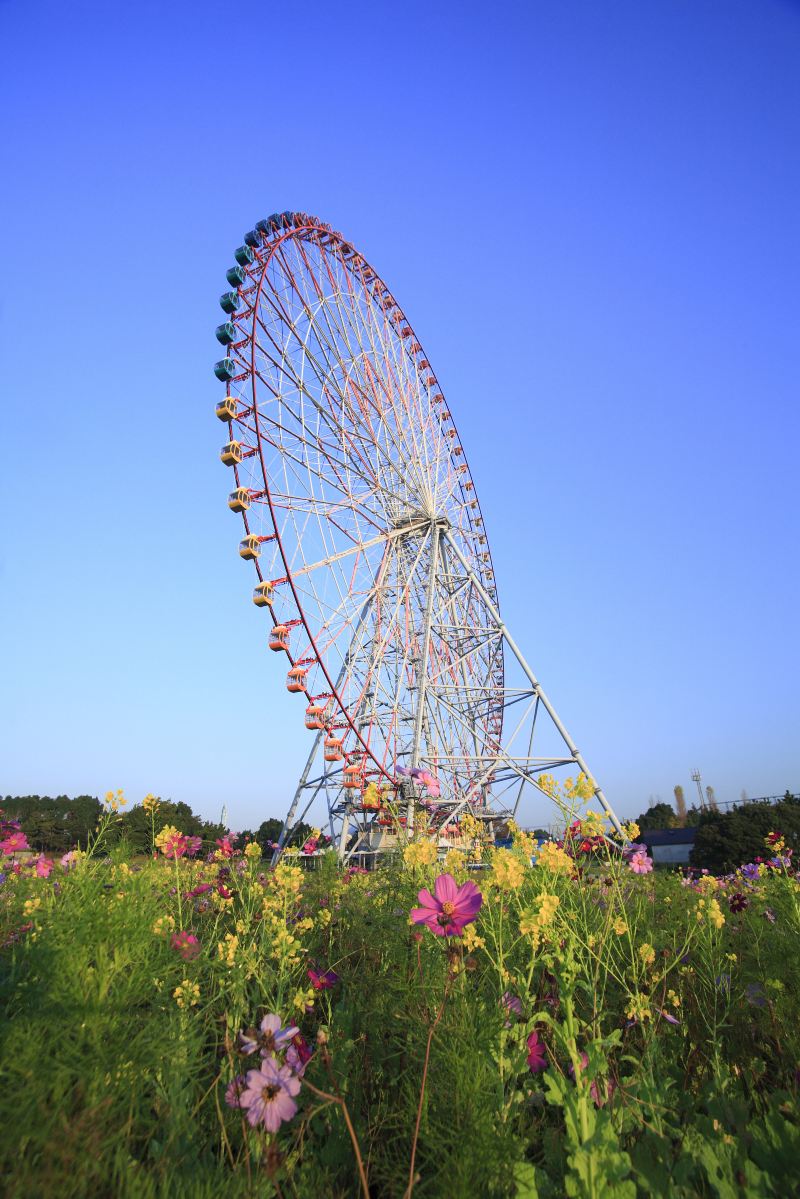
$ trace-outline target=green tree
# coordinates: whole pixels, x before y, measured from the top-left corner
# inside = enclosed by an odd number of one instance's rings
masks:
[[[676,827],[678,822],[675,812],[670,804],[664,802],[660,802],[653,805],[645,812],[638,817],[636,822],[641,831],[666,829]]]
[[[758,857],[767,858],[772,856],[765,843],[766,835],[773,831],[781,831],[789,847],[796,851],[800,844],[800,805],[782,802],[776,804],[748,803],[726,813],[707,811],[701,815],[690,860],[693,866],[707,869],[715,873],[730,872]]]

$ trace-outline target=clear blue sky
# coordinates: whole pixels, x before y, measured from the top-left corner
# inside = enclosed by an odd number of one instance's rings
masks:
[[[78,3],[0,0],[4,180],[0,198],[5,459],[2,473],[0,793],[80,793],[123,787],[133,800],[152,790],[215,817],[224,801],[234,828],[283,814],[310,742],[263,645],[264,616],[251,605],[252,571],[236,557],[241,522],[225,508],[229,478],[217,457],[223,429],[214,417],[217,299],[241,233],[274,209],[312,211],[354,240],[402,302],[444,386],[482,499],[503,613],[619,814],[633,816],[699,767],[722,800],[800,788],[798,609],[798,389],[800,346],[800,5],[776,0],[688,0],[583,2],[346,4]]]

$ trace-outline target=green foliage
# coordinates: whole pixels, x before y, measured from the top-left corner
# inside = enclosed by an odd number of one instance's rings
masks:
[[[800,844],[800,804],[783,801],[777,804],[754,803],[744,804],[726,813],[716,812],[703,812],[699,823],[691,857],[692,866],[706,868],[715,873],[728,872],[747,862],[751,862],[757,857],[771,857],[765,850],[765,836],[772,831],[781,831],[784,835],[787,845],[796,849]]]
[[[663,801],[652,806],[638,817],[636,821],[641,831],[654,830],[660,830],[677,827],[679,822],[675,812],[671,805]]]
[[[116,1195],[155,1199],[234,1196],[346,1197],[361,1194],[348,1115],[376,1197],[403,1199],[414,1145],[413,1194],[418,1199],[617,1199],[782,1196],[793,1193],[799,1142],[795,1069],[800,1057],[800,962],[795,951],[800,925],[798,887],[790,872],[770,869],[747,889],[748,906],[734,913],[729,902],[746,880],[683,886],[675,874],[636,876],[614,852],[580,876],[566,857],[530,869],[523,848],[496,853],[481,874],[450,862],[458,882],[479,878],[484,905],[463,943],[409,926],[408,913],[442,867],[394,864],[376,873],[344,878],[332,852],[307,873],[288,860],[273,875],[247,856],[196,861],[130,856],[148,826],[110,812],[95,854],[45,880],[24,867],[0,885],[0,1014],[0,1170],[8,1197]],[[251,1129],[223,1101],[229,1079],[256,1064],[237,1050],[237,1031],[258,1022],[266,1011],[296,1022],[315,1051],[304,1076],[297,1115],[273,1136]],[[199,956],[184,961],[170,942],[172,928],[198,937]],[[308,965],[340,976],[331,990],[309,991]],[[156,828],[191,819],[178,805],[160,805]],[[532,1035],[545,1052],[544,1070],[532,1074],[527,1059]],[[108,846],[122,824],[125,838]]]

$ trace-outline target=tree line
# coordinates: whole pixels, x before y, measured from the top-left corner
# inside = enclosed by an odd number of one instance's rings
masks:
[[[104,809],[99,797],[84,795],[71,798],[65,795],[53,797],[36,795],[8,796],[0,800],[0,805],[7,819],[18,820],[33,850],[53,854],[60,854],[86,845],[97,824]],[[187,803],[160,799],[156,817],[156,831],[169,824],[188,836],[200,836],[209,848],[228,831],[220,823],[206,820],[195,813]],[[120,812],[110,830],[106,844],[115,845],[125,841],[133,853],[148,853],[151,848],[151,817],[140,803]],[[240,845],[252,839],[258,842],[266,858],[280,835],[283,821],[270,817],[255,830],[245,829],[238,833]],[[311,832],[311,827],[301,821],[293,832],[291,843],[301,846]]]

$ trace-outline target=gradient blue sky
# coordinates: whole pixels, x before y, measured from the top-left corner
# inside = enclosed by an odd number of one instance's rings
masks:
[[[263,641],[264,617],[251,605],[252,571],[236,557],[241,522],[225,508],[229,477],[217,458],[223,427],[214,419],[217,299],[241,233],[274,209],[313,211],[356,242],[400,299],[435,367],[462,435],[484,510],[505,617],[618,812],[632,816],[699,768],[722,800],[800,788],[798,653],[798,372],[800,356],[800,5],[770,0],[379,4],[69,3],[0,0],[4,180],[0,200],[6,454],[2,473],[0,793],[160,792],[215,817],[224,801],[234,828],[283,814],[310,742]]]

